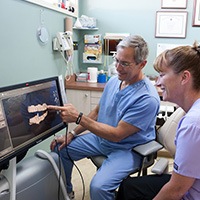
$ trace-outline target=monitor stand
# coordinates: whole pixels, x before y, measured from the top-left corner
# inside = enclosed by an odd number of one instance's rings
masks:
[[[6,177],[6,178],[9,183],[10,199],[11,200],[16,200],[16,157],[14,158],[9,161],[9,165],[8,169],[4,170],[3,169],[1,173]]]

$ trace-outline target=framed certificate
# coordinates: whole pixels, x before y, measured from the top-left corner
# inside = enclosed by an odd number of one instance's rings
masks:
[[[196,26],[200,26],[200,0],[194,0],[193,16],[193,24],[191,25]]]
[[[176,38],[185,38],[186,36],[187,14],[189,14],[185,11],[180,12],[176,11],[168,11],[170,12],[164,11],[157,11],[156,14],[156,18],[155,37],[159,37]]]
[[[178,8],[183,9],[187,7],[187,0],[162,0],[161,4],[161,8]]]

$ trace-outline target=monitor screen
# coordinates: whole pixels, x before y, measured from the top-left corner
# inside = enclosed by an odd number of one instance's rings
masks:
[[[50,78],[44,79],[21,84],[14,85],[6,87],[0,88],[0,164],[5,162],[16,156],[50,136],[67,126],[62,120],[60,116],[58,111],[47,110],[47,105],[63,105],[64,101],[61,93],[62,89],[60,85],[59,77],[52,77]]]

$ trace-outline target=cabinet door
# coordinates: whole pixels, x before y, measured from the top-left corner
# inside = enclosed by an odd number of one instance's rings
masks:
[[[99,104],[99,101],[102,94],[102,92],[98,91],[91,91],[91,102],[90,109],[92,110],[95,106]]]
[[[84,90],[78,90],[68,89],[66,90],[67,98],[68,103],[72,103],[76,108],[79,112],[83,112],[86,116],[90,111],[90,103],[91,105],[90,98],[90,91]],[[69,124],[69,130],[71,130],[75,128],[76,126],[76,124],[72,123],[73,124]]]

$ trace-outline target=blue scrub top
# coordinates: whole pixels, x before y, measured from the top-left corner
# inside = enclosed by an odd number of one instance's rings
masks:
[[[158,93],[156,89],[152,84],[149,79],[145,77],[144,79],[140,81],[128,86],[120,91],[120,86],[121,82],[117,76],[111,78],[107,83],[99,103],[100,107],[97,121],[103,123],[116,127],[121,120],[134,126],[139,127],[140,131],[124,139],[119,142],[112,142],[105,139],[100,138],[101,144],[114,149],[131,149],[135,146],[142,144],[155,139],[155,130],[156,116],[159,110],[160,100]]]

